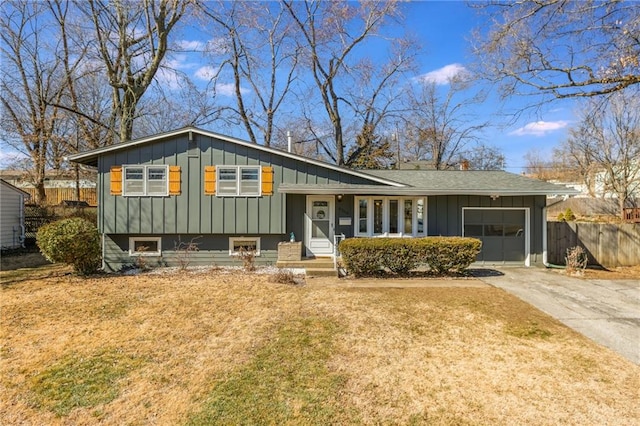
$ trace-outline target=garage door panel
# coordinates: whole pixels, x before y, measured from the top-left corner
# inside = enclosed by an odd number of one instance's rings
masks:
[[[464,235],[482,240],[482,248],[476,260],[487,263],[526,262],[526,249],[525,245],[526,231],[526,210],[494,209],[480,209],[466,208],[464,214]]]
[[[507,237],[503,239],[504,261],[525,261],[525,251],[524,236],[520,237]]]
[[[482,239],[483,243],[481,250],[482,254],[482,259],[485,261],[502,261],[503,259],[502,251],[503,251],[503,237],[485,237]]]
[[[483,223],[494,224],[498,224],[503,222],[503,212],[499,210],[483,210],[482,219]]]

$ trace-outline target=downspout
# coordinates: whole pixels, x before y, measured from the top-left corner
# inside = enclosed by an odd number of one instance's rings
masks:
[[[105,251],[106,253],[105,246],[105,234],[103,233],[100,235],[102,236],[101,241],[102,239],[102,257],[101,270],[104,271],[105,271],[106,264],[105,263]]]
[[[20,198],[19,220],[21,231],[21,233],[19,237],[19,240],[21,248],[25,248],[26,233],[26,229],[24,223],[25,216],[24,205],[24,195],[22,194],[21,193]]]

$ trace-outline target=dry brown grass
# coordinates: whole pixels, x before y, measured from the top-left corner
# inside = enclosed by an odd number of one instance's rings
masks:
[[[203,404],[225,376],[248,365],[283,325],[307,318],[324,319],[337,326],[330,336],[334,353],[326,362],[328,370],[346,379],[333,399],[348,409],[342,418],[345,423],[382,424],[639,424],[638,403],[640,367],[595,344],[507,293],[494,288],[434,288],[378,289],[280,285],[269,281],[269,276],[216,272],[193,274],[115,276],[87,279],[64,275],[17,282],[2,286],[0,336],[2,341],[0,387],[0,418],[7,424],[180,424],[203,409]],[[61,418],[34,403],[34,377],[72,354],[89,357],[106,350],[142,361],[121,381],[117,397],[110,402],[89,408],[77,408]]]

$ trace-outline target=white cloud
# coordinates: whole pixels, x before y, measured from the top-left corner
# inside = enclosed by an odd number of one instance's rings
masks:
[[[570,122],[559,120],[561,121],[542,121],[532,122],[509,133],[509,135],[522,136],[526,136],[530,135],[535,136],[544,136],[545,134],[566,128]]]
[[[199,79],[205,81],[209,81],[216,76],[217,72],[218,72],[218,68],[210,66],[206,65],[208,66],[203,66],[199,68],[195,71],[194,76]]]
[[[453,78],[461,74],[467,73],[467,69],[460,64],[454,63],[435,70],[421,75],[417,77],[417,81],[432,83],[439,85],[445,85],[450,83]]]
[[[193,51],[203,51],[206,46],[206,43],[201,41],[193,40],[181,40],[177,42],[177,46],[180,50]]]
[[[17,151],[12,148],[3,146],[0,152],[0,167],[4,168],[5,167],[9,167],[17,161],[26,159],[27,157],[23,154]]]
[[[171,90],[176,90],[180,88],[182,84],[181,79],[176,71],[170,68],[159,68],[154,78],[162,87],[167,88]]]
[[[223,96],[235,96],[235,85],[231,83],[221,83],[216,85],[216,93]],[[250,93],[249,92],[249,90],[241,87],[240,90],[242,94]]]

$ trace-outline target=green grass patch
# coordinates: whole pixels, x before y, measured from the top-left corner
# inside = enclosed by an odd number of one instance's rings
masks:
[[[235,425],[276,424],[323,424],[350,423],[357,421],[351,413],[347,413],[336,397],[345,383],[345,377],[329,369],[327,363],[333,353],[335,337],[339,331],[338,324],[328,319],[315,317],[294,319],[283,325],[266,345],[260,349],[249,363],[216,384],[199,412],[190,417],[187,424],[192,425],[212,424]]]
[[[551,331],[543,327],[536,322],[530,322],[526,324],[511,325],[507,326],[505,330],[507,334],[515,337],[524,338],[534,338],[547,339],[551,337],[552,335]]]
[[[74,354],[66,357],[57,363],[47,368],[31,379],[31,389],[33,396],[33,403],[37,408],[49,410],[59,416],[68,415],[73,409],[81,407],[93,407],[110,402],[118,396],[120,389],[120,380],[143,363],[142,359],[129,356],[115,350],[108,350],[93,355],[85,356]]]

